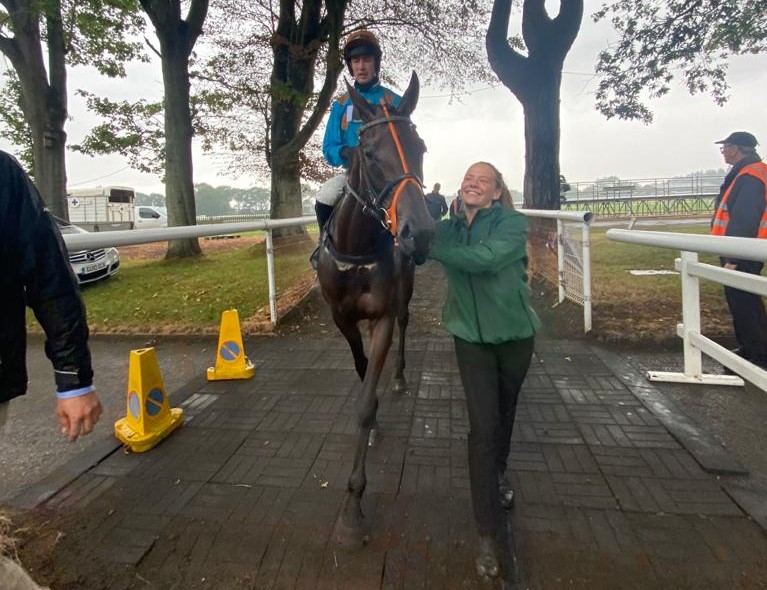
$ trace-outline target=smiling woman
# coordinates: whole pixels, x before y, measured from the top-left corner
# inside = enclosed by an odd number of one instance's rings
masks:
[[[518,397],[532,357],[535,334],[541,324],[530,304],[531,290],[527,283],[527,222],[524,215],[514,210],[509,190],[501,174],[496,167],[486,162],[477,162],[468,168],[461,184],[462,208],[451,218],[437,225],[435,241],[430,256],[441,263],[448,281],[448,293],[443,310],[442,325],[453,335],[457,362],[466,399],[470,428],[468,439],[469,472],[472,504],[479,537],[479,548],[476,568],[480,576],[490,578],[511,573],[514,561],[508,539],[504,508],[509,508],[513,500],[507,473],[507,462]]]

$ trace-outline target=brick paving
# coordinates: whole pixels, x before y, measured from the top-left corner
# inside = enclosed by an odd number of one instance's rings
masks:
[[[379,436],[368,455],[368,486],[363,506],[370,525],[370,544],[357,551],[341,550],[332,540],[333,524],[342,501],[355,447],[355,398],[360,387],[345,343],[316,302],[307,325],[289,335],[247,341],[246,348],[256,367],[255,378],[244,382],[193,382],[184,392],[170,396],[185,407],[186,424],[154,450],[137,456],[116,451],[46,500],[45,508],[85,516],[67,533],[78,540],[58,547],[51,560],[88,559],[98,563],[65,588],[370,589],[465,589],[501,587],[478,580],[473,569],[475,534],[471,517],[466,453],[467,417],[451,340],[436,324],[445,287],[438,269],[430,263],[419,269],[407,357],[408,393],[392,394],[388,365],[380,383]],[[767,536],[725,490],[726,473],[743,471],[723,450],[706,446],[705,433],[691,437],[682,416],[670,414],[653,388],[611,351],[584,342],[540,338],[522,395],[511,453],[516,503],[510,519],[521,568],[521,587],[539,590],[583,588],[692,589],[767,588]]]

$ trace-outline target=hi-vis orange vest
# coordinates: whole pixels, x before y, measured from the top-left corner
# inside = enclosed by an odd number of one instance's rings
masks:
[[[739,177],[745,175],[750,175],[760,179],[765,187],[765,211],[763,212],[756,238],[767,239],[767,165],[763,162],[756,162],[743,167],[726,190],[715,213],[711,231],[711,235],[718,235],[722,236],[726,235],[726,231],[730,216],[727,204],[727,201],[733,186]]]

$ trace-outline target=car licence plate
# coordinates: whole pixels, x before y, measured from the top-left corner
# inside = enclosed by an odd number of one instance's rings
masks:
[[[104,269],[107,265],[107,261],[101,261],[96,263],[84,266],[83,269],[83,274],[88,274]]]

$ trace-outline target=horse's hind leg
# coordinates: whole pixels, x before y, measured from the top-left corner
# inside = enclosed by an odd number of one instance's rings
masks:
[[[357,407],[358,419],[358,432],[353,469],[347,484],[347,495],[336,526],[336,539],[344,545],[358,546],[367,542],[367,535],[361,505],[362,498],[366,485],[366,459],[369,435],[376,421],[378,402],[376,390],[380,375],[391,344],[394,321],[393,317],[385,317],[377,321],[373,330],[370,354],[370,366],[364,380]]]

